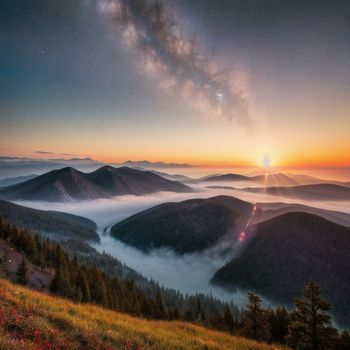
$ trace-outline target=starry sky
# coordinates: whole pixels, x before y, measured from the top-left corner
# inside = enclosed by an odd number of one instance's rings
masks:
[[[250,0],[166,0],[157,2],[140,0],[1,0],[0,5],[0,154],[10,156],[35,156],[37,150],[89,157],[103,161],[124,161],[128,159],[142,159],[217,165],[258,165],[268,156],[274,165],[350,165],[350,1]]]

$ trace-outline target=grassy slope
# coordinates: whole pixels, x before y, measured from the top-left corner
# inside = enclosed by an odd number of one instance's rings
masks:
[[[150,321],[107,310],[91,305],[81,305],[24,288],[16,286],[4,280],[0,280],[0,349],[35,350],[73,349],[136,350],[165,350],[170,349],[197,350],[232,350],[237,349],[248,350],[263,350],[276,349],[276,347],[232,336],[221,332],[213,331],[187,323],[178,321]]]

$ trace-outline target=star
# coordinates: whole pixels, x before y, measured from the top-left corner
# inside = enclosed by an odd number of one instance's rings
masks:
[[[219,92],[217,92],[216,95],[217,99],[221,105],[223,103],[224,95],[223,93]]]

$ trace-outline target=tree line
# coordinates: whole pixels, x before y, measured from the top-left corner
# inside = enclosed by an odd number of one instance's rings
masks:
[[[24,256],[19,266],[16,276],[17,282],[24,285],[28,285],[28,262],[42,268],[51,269],[53,273],[53,277],[49,286],[49,290],[52,294],[83,303],[93,303],[111,309],[146,318],[163,320],[184,319],[201,323],[208,322],[208,325],[217,328],[216,323],[210,324],[209,321],[212,317],[212,313],[224,318],[224,312],[220,313],[215,306],[215,300],[211,305],[204,307],[202,300],[206,300],[203,295],[183,298],[178,291],[174,294],[180,305],[170,306],[168,301],[164,302],[162,289],[158,288],[154,296],[143,290],[131,280],[109,275],[96,266],[79,263],[77,258],[68,254],[59,243],[50,241],[25,229],[19,229],[15,226],[4,222],[0,216],[0,237],[11,245]],[[224,309],[232,313],[230,304],[225,304]],[[186,299],[186,309],[184,310],[184,301]],[[193,304],[197,304],[197,308],[192,308]]]
[[[136,285],[132,280],[108,275],[96,266],[83,264],[79,262],[77,258],[69,255],[60,244],[45,239],[26,230],[19,230],[15,226],[4,222],[0,216],[0,238],[6,241],[22,253],[22,260],[17,269],[16,281],[23,285],[29,284],[28,269],[28,262],[42,268],[47,268],[53,270],[53,277],[49,286],[49,291],[53,294],[81,303],[93,303],[107,308],[150,319],[169,320],[184,320],[197,323],[201,325],[254,339],[260,341],[285,344],[294,349],[303,350],[324,350],[328,349],[345,350],[350,349],[350,334],[346,331],[340,333],[332,326],[330,312],[330,304],[322,298],[321,289],[313,282],[308,283],[304,288],[302,297],[295,300],[295,309],[290,312],[285,308],[267,309],[263,307],[261,298],[253,293],[247,293],[248,301],[246,307],[240,311],[229,304],[225,304],[222,310],[217,310],[215,302],[210,305],[206,305],[206,299],[199,295],[186,297],[186,309],[182,305],[169,307],[165,301],[160,287],[154,297]],[[177,294],[177,301],[181,299]]]

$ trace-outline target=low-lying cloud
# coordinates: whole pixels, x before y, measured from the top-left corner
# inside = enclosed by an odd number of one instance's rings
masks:
[[[53,155],[66,156],[77,157],[84,156],[80,154],[64,153],[59,153],[50,151],[42,150],[37,150],[34,152],[38,154]]]
[[[160,284],[173,289],[178,290],[183,293],[193,294],[198,293],[211,294],[223,300],[229,301],[233,300],[236,305],[242,305],[244,302],[244,294],[238,291],[234,293],[230,293],[209,284],[209,281],[214,274],[224,263],[224,257],[208,252],[186,254],[181,256],[170,250],[162,248],[154,250],[150,253],[145,253],[131,246],[127,245],[105,233],[101,235],[101,244],[94,244],[94,247],[101,252],[104,251],[117,258],[128,266],[138,271],[143,275],[149,278],[160,282]]]
[[[102,199],[93,201],[69,203],[23,202],[18,202],[18,204],[44,210],[58,210],[86,217],[95,221],[98,226],[98,231],[101,237],[101,243],[93,246],[101,252],[105,251],[127,265],[138,271],[147,277],[156,280],[163,286],[176,289],[184,293],[190,294],[200,292],[207,294],[209,293],[223,300],[233,300],[236,305],[243,305],[245,301],[243,292],[229,293],[208,283],[217,269],[223,265],[226,257],[209,250],[205,252],[188,254],[181,256],[167,249],[159,249],[146,253],[125,244],[110,236],[108,227],[140,211],[161,203],[172,201],[176,202],[192,198],[207,198],[212,196],[224,194],[234,196],[253,203],[260,202],[273,202],[282,201],[288,203],[299,203],[330,210],[337,210],[350,213],[349,203],[313,201],[303,201],[295,199],[281,198],[275,196],[245,192],[241,190],[208,189],[201,185],[197,187],[198,192],[192,193],[174,193],[168,192],[158,193],[146,196],[120,196],[113,199]]]

